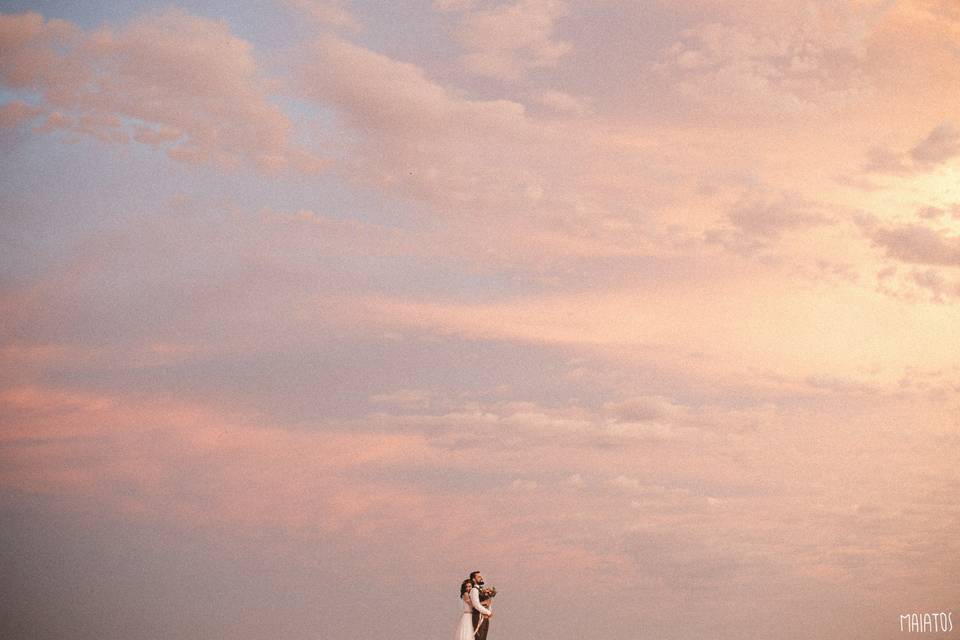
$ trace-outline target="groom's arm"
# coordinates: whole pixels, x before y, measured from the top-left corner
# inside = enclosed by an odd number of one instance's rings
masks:
[[[480,593],[478,588],[474,586],[470,591],[470,602],[473,607],[482,614],[487,615],[492,615],[492,611],[481,603],[479,597]]]

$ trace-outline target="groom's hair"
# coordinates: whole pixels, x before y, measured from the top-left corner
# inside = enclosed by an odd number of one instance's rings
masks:
[[[478,570],[477,570],[470,573],[470,577],[471,581],[474,581],[476,576],[482,572]]]

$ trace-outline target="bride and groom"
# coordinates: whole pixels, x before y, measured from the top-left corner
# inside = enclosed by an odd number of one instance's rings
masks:
[[[470,574],[470,577],[462,582],[460,590],[460,596],[463,603],[463,609],[456,635],[454,640],[486,640],[489,627],[489,620],[494,615],[490,607],[492,598],[496,593],[496,588],[485,588],[483,576],[480,571],[475,571]]]

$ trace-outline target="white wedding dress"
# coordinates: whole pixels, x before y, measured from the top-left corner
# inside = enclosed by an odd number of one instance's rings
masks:
[[[454,640],[474,640],[475,631],[472,618],[474,607],[471,603],[471,592],[469,591],[461,597],[463,607],[459,623]],[[479,609],[485,613],[490,613],[489,609],[478,602]]]
[[[454,640],[474,640],[474,630],[472,620],[473,606],[470,604],[469,591],[461,598],[463,606],[462,611]]]

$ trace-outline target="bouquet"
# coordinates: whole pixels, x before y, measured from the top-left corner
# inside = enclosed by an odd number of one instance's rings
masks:
[[[492,586],[483,586],[479,588],[479,597],[481,601],[486,601],[490,600],[497,595],[497,589]]]

